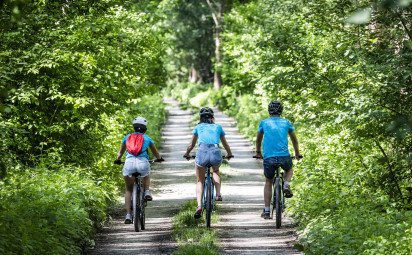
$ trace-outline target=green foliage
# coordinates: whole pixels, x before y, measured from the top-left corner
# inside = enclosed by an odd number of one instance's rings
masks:
[[[202,82],[210,82],[213,77],[211,72],[212,62],[212,57],[214,53],[213,32],[213,22],[209,8],[205,1],[175,0],[165,0],[159,5],[158,14],[163,18],[160,26],[164,32],[164,37],[169,46],[164,59],[166,69],[168,72],[171,83],[186,81],[191,70],[196,70],[196,79]]]
[[[217,237],[215,231],[211,229],[207,229],[205,226],[205,221],[203,217],[198,220],[194,220],[193,213],[196,209],[197,203],[195,199],[184,204],[177,215],[173,219],[173,235],[178,243],[178,248],[173,254],[177,255],[184,254],[209,254],[207,255],[219,254],[218,249],[216,242]],[[212,221],[216,222],[216,216],[214,213],[212,216]]]
[[[105,189],[94,182],[89,175],[80,169],[70,168],[62,168],[59,172],[49,171],[43,168],[29,169],[14,178],[7,179],[7,183],[0,182],[0,198],[2,202],[0,208],[0,254],[47,254],[51,252],[55,254],[81,254],[81,249],[91,244],[90,238],[94,228],[105,220],[106,199],[108,195]]]
[[[152,14],[158,5],[151,1],[101,1],[9,1],[1,2],[0,15],[0,100],[0,197],[2,202],[0,206],[0,254],[80,254],[85,247],[93,244],[92,238],[94,231],[106,218],[106,208],[123,188],[121,170],[113,165],[122,138],[128,133],[133,132],[131,120],[140,115],[149,120],[148,133],[159,146],[161,129],[165,119],[165,108],[159,92],[164,84],[166,76],[161,58],[164,52],[163,42],[158,33],[153,33],[152,28],[158,22]]]
[[[0,116],[5,140],[13,140],[12,146],[4,142],[6,148],[13,151],[16,158],[24,164],[32,166],[38,163],[39,159],[52,153],[59,154],[59,160],[85,166],[92,164],[90,160],[102,153],[98,150],[100,142],[104,137],[106,131],[99,118],[102,113],[113,115],[128,100],[157,92],[163,83],[165,75],[160,58],[163,49],[160,40],[151,31],[147,24],[151,22],[149,14],[132,6],[126,7],[113,4],[99,4],[91,2],[89,11],[64,15],[52,7],[51,10],[29,4],[21,10],[26,16],[20,22],[3,30],[1,34],[2,42],[0,49],[0,76],[2,77],[0,85],[7,93],[2,103],[5,107]],[[11,6],[7,5],[0,13],[2,20],[7,20]],[[16,40],[21,41],[17,46]]]
[[[187,98],[177,97],[185,102],[210,102],[236,118],[240,130],[250,138],[254,139],[259,121],[267,117],[267,105],[272,100],[282,100],[285,110],[283,115],[294,123],[302,152],[305,157],[302,162],[296,165],[293,183],[295,194],[288,209],[303,229],[301,241],[307,254],[410,254],[410,213],[412,198],[411,152],[412,148],[411,123],[412,101],[411,20],[411,7],[407,1],[356,1],[269,1],[240,1],[235,3],[225,17],[225,26],[222,45],[223,55],[222,75],[225,86],[219,91],[194,91]],[[371,12],[363,12],[351,17],[359,24],[369,20],[367,25],[350,25],[346,22],[351,15],[368,6],[372,6]],[[187,92],[192,88],[184,87]]]

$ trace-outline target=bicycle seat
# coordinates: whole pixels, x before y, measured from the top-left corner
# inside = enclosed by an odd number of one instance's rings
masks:
[[[137,172],[136,172],[132,174],[132,176],[137,177],[139,177],[141,174]]]

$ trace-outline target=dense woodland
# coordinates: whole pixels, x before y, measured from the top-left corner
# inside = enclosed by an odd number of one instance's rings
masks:
[[[253,141],[259,120],[267,117],[267,104],[274,99],[282,101],[285,107],[284,116],[294,123],[304,158],[296,167],[293,185],[295,195],[288,210],[300,228],[299,245],[306,254],[412,254],[412,0],[355,1],[329,0],[306,1],[252,0],[214,0],[194,1],[186,0],[140,1],[92,0],[74,1],[5,0],[0,2],[0,249],[1,254],[76,254],[93,244],[93,235],[105,219],[108,206],[113,203],[121,190],[121,177],[113,162],[122,137],[131,131],[130,120],[141,113],[149,120],[148,134],[159,144],[160,129],[165,119],[162,95],[172,95],[189,107],[215,105],[237,119],[239,129]]]

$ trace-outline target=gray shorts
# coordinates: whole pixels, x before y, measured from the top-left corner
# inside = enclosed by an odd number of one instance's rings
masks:
[[[123,176],[127,176],[131,177],[133,173],[137,173],[136,172],[140,173],[142,177],[149,175],[150,171],[150,164],[147,158],[141,157],[135,157],[131,158],[126,158],[123,168]]]
[[[195,161],[196,165],[203,167],[205,167],[208,165],[215,166],[219,166],[222,162],[222,155],[219,147],[215,144],[200,144],[197,151]]]

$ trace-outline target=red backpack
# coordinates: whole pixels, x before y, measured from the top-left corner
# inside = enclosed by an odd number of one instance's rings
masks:
[[[142,153],[141,152],[143,146],[144,138],[142,134],[131,133],[128,138],[126,142],[126,147],[128,152],[133,155],[136,156],[137,156]]]

